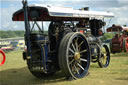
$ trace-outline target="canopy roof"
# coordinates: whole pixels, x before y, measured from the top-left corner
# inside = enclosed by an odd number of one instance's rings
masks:
[[[107,28],[107,32],[118,32],[123,30],[124,29],[120,26],[114,25],[111,27]]]
[[[32,21],[36,19],[38,21],[44,21],[59,20],[77,20],[93,18],[99,18],[110,17],[108,18],[114,17],[114,14],[113,13],[105,12],[90,11],[80,10],[74,10],[73,8],[59,7],[44,5],[35,4],[33,5],[28,6],[28,12],[29,20]],[[13,14],[13,18],[11,18],[15,21],[23,21],[24,19],[24,14],[23,9],[21,9],[17,11]]]
[[[128,27],[123,27],[123,30],[127,30],[128,32]]]

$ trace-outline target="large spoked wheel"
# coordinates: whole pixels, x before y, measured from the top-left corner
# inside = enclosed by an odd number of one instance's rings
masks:
[[[0,51],[0,66],[2,66],[5,62],[5,57],[6,57],[4,52],[1,50]]]
[[[102,47],[101,45],[101,56],[99,56],[98,61],[99,66],[102,68],[108,67],[110,62],[110,53],[108,48],[107,45],[103,45]]]
[[[128,38],[125,38],[123,42],[123,44],[124,52],[128,52]]]
[[[83,34],[79,33],[69,33],[62,39],[59,49],[59,55],[58,53],[59,60],[59,64],[62,71],[65,75],[65,76],[69,77],[73,77],[75,79],[81,78],[87,75],[90,64],[90,52],[89,45]]]

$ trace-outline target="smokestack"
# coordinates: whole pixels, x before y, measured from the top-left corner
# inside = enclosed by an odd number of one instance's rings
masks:
[[[84,7],[79,10],[82,10],[89,11],[89,7]]]

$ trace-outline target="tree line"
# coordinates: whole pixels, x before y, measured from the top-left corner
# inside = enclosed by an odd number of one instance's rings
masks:
[[[25,31],[21,30],[22,31],[13,31],[7,30],[9,31],[0,31],[0,38],[11,38],[20,37],[24,37]],[[112,33],[105,33],[103,37],[102,36],[102,40],[112,39],[110,38],[112,38],[114,34]],[[49,32],[45,31],[44,34],[47,34]]]
[[[24,37],[25,31],[22,30],[18,31],[20,30],[16,31],[10,31],[12,30],[5,31],[1,31],[0,29],[0,38],[11,38],[20,37]],[[48,32],[46,31],[44,31],[44,34],[48,34]]]
[[[23,37],[25,32],[26,31],[13,31],[9,30],[7,31],[0,31],[0,38],[10,38],[19,37]]]

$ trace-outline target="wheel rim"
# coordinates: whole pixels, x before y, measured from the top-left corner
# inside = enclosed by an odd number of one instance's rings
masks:
[[[75,36],[68,41],[72,41],[68,43],[66,55],[68,68],[71,75],[75,78],[79,78],[84,77],[87,73],[89,66],[90,59],[89,55],[90,57],[89,47],[87,42],[83,36],[79,35],[79,36],[77,35]]]
[[[5,53],[4,52],[0,50],[0,66],[4,64],[5,62]]]
[[[109,65],[110,57],[109,51],[106,46],[103,46],[101,50],[101,58],[100,62],[102,63],[104,67],[107,67]]]
[[[102,62],[105,66],[106,63],[107,55],[106,56],[107,53],[105,48],[102,48]]]

